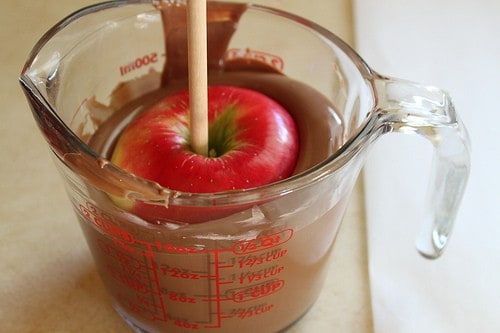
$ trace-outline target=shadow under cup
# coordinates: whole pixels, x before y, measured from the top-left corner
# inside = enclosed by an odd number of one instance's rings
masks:
[[[169,62],[180,49],[169,47],[164,24],[169,18],[149,2],[119,1],[89,7],[73,14],[51,29],[35,47],[22,73],[21,81],[37,122],[49,144],[101,276],[120,315],[136,330],[142,332],[185,332],[190,330],[228,332],[274,332],[285,328],[301,317],[317,298],[324,281],[327,261],[349,197],[370,145],[379,135],[392,130],[390,125],[401,121],[395,116],[404,105],[399,103],[392,113],[377,107],[377,93],[388,91],[402,101],[407,97],[390,90],[401,83],[377,75],[345,44],[334,35],[312,23],[286,13],[258,6],[239,7],[238,15],[225,16],[225,23],[238,21],[237,27],[229,36],[220,57],[211,65],[211,83],[227,82],[264,90],[274,98],[300,106],[294,116],[300,130],[301,154],[295,175],[284,181],[253,189],[212,194],[196,194],[171,191],[149,181],[135,177],[116,167],[89,145],[102,126],[122,111],[129,102],[158,90],[165,85]],[[205,220],[194,224],[178,215],[176,219],[166,218],[160,213],[157,219],[148,219],[116,206],[111,197],[121,197],[153,207],[151,211],[180,210],[184,212],[197,211]],[[229,70],[229,64],[258,64],[268,72],[253,79],[253,71]],[[441,91],[425,90],[431,101],[440,100]],[[174,73],[168,80],[183,83],[183,71]],[[397,99],[380,98],[387,107]],[[319,114],[315,110],[318,103],[325,106]],[[104,143],[102,151],[112,146]]]

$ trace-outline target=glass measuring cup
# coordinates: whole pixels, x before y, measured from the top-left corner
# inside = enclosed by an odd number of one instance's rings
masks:
[[[381,76],[369,68],[354,52],[335,36],[312,23],[282,12],[255,6],[245,9],[237,29],[224,53],[224,60],[257,60],[320,91],[335,107],[336,115],[341,117],[343,130],[337,142],[340,146],[314,167],[280,183],[246,191],[203,195],[173,192],[127,174],[108,163],[87,145],[101,123],[122,108],[110,99],[119,83],[134,82],[131,97],[139,96],[161,85],[165,64],[164,36],[160,12],[148,2],[129,1],[97,5],[74,14],[49,31],[35,48],[23,71],[21,79],[36,119],[54,154],[55,161],[65,180],[69,195],[102,277],[108,288],[118,312],[137,330],[183,332],[191,330],[233,332],[276,331],[290,325],[307,310],[320,292],[325,272],[325,265],[348,198],[370,146],[380,135],[390,132],[417,133],[429,139],[436,148],[436,175],[431,186],[432,198],[426,232],[419,242],[419,249],[427,256],[437,256],[444,247],[468,173],[468,152],[465,131],[456,116],[448,96],[439,90]],[[191,210],[238,208],[235,214],[197,224],[185,224],[167,220],[152,223],[113,205],[110,196],[123,196],[157,207],[181,207]]]

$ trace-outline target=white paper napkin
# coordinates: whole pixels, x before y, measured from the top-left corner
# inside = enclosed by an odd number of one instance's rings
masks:
[[[414,240],[417,235],[430,167],[432,148],[424,139],[401,135],[387,135],[375,145],[365,169],[365,188],[367,209],[370,275],[375,333],[441,333],[500,332],[500,74],[500,2],[495,0],[462,1],[458,0],[383,0],[353,0],[356,26],[356,48],[369,64],[380,73],[438,86],[450,92],[459,113],[470,133],[472,144],[472,174],[448,249],[440,259],[431,262],[419,257],[414,247]]]

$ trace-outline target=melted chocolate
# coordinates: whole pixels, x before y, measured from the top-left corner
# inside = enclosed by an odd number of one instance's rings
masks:
[[[168,85],[171,79],[182,79],[187,77],[188,67],[187,32],[186,6],[170,1],[161,1],[157,6],[160,8],[164,25],[164,30],[165,46],[167,59],[163,73],[162,79],[163,85]],[[224,56],[231,38],[237,28],[238,21],[247,8],[247,4],[207,2],[207,44],[211,46],[208,49],[208,66],[209,70],[220,69],[224,66]]]

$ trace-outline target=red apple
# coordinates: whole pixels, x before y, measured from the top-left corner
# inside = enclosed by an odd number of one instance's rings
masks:
[[[112,162],[123,169],[136,175],[154,181],[167,188],[178,191],[194,193],[212,193],[231,190],[252,188],[282,180],[290,176],[294,169],[298,154],[298,133],[293,119],[283,107],[263,94],[248,89],[226,86],[211,86],[208,90],[209,156],[198,155],[191,150],[189,128],[189,95],[187,90],[165,97],[132,121],[119,137],[111,158]],[[152,206],[137,203],[128,208],[147,219],[184,219],[181,215],[185,214],[186,220],[192,219],[193,215],[186,211],[181,212],[174,207]],[[211,214],[203,214],[205,219],[211,218]]]

